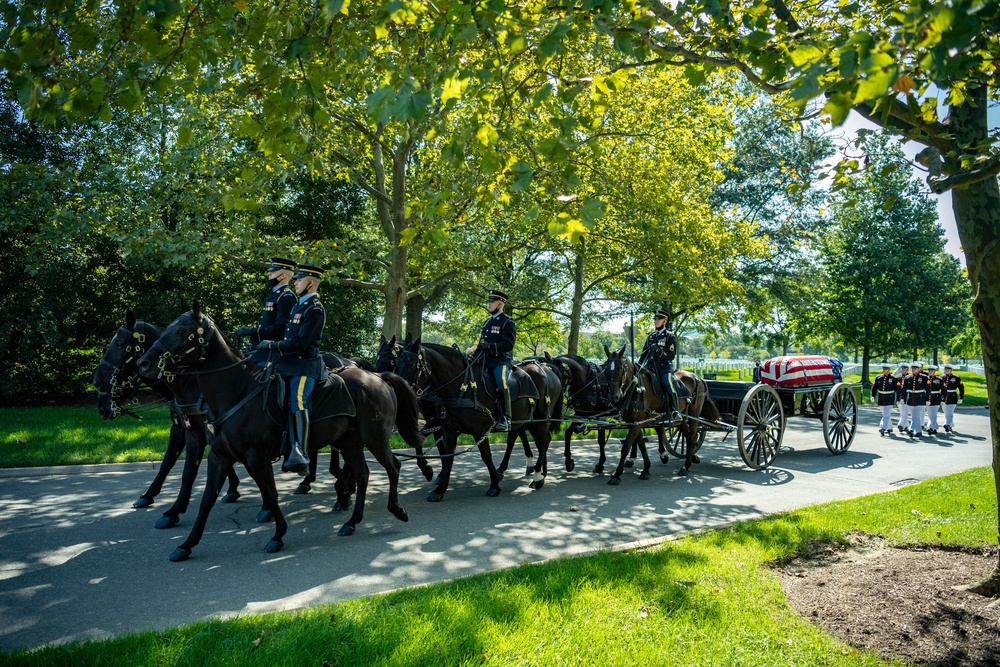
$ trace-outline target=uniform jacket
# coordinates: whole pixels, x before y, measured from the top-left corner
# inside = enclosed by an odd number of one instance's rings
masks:
[[[284,338],[285,328],[292,310],[297,302],[297,298],[293,290],[287,285],[281,285],[271,290],[264,299],[258,328],[249,334],[252,355],[251,361],[255,363],[266,362],[268,358],[268,351],[259,349],[260,342],[264,340],[280,341]]]
[[[894,376],[897,381],[896,389],[897,387],[897,401],[904,401],[906,396],[903,387],[903,383],[906,379],[911,377],[911,373],[901,374],[898,376]]]
[[[877,400],[877,405],[881,406],[894,404],[896,400],[899,383],[899,378],[891,374],[877,376],[872,385],[870,396],[872,400]]]
[[[911,373],[902,381],[902,388],[904,392],[904,399],[907,405],[914,406],[925,405],[928,399],[929,382],[927,376],[919,373],[915,374]]]
[[[933,378],[928,378],[929,390],[929,405],[936,406],[941,404],[944,394],[944,384],[942,376],[936,376]]]
[[[655,330],[648,335],[643,347],[642,355],[652,363],[659,374],[672,370],[672,363],[676,356],[677,347],[676,338],[673,332],[665,328]]]
[[[325,309],[316,295],[301,303],[296,303],[291,312],[285,328],[284,338],[270,348],[279,356],[276,366],[278,372],[287,377],[305,376],[324,382],[328,374],[320,353],[320,341],[326,321]]]
[[[485,363],[487,370],[499,366],[512,364],[512,353],[516,340],[516,325],[512,318],[503,311],[487,319],[483,325],[478,348],[485,356]]]
[[[944,403],[949,404],[957,404],[959,399],[964,399],[965,390],[964,389],[964,384],[958,376],[953,374],[950,376],[942,376],[944,387]]]

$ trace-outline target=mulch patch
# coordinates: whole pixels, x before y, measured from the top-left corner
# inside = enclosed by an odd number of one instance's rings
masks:
[[[806,556],[784,564],[776,570],[782,579],[789,606],[830,633],[860,649],[873,651],[883,656],[936,667],[967,666],[1000,666],[1000,601],[952,588],[978,581],[985,577],[997,563],[996,547],[977,553],[926,548],[906,549],[888,547],[877,537],[853,534],[850,545],[819,544]]]

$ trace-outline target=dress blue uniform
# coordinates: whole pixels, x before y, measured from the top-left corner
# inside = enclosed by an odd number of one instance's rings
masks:
[[[953,422],[954,414],[957,404],[961,403],[964,399],[965,390],[963,381],[951,372],[954,367],[950,364],[945,364],[944,369],[945,374],[942,378],[944,386],[944,413],[945,417],[944,428],[946,432],[950,432],[954,430]]]
[[[309,426],[308,399],[317,381],[325,381],[329,374],[320,354],[320,342],[326,320],[325,310],[315,291],[300,297],[297,304],[292,309],[286,325],[283,339],[277,342],[264,342],[261,346],[278,357],[275,366],[277,371],[288,380],[290,409],[293,435],[289,455],[283,468],[305,475],[308,466],[307,447]],[[321,278],[324,269],[308,265],[299,265],[293,278],[297,280],[301,278]]]
[[[675,334],[669,329],[670,314],[664,310],[657,310],[654,314],[654,320],[664,320],[663,326],[656,329],[647,336],[640,358],[651,364],[668,398],[672,401],[674,396],[673,379],[673,361],[676,357],[677,345]]]
[[[891,422],[891,411],[896,399],[899,382],[899,378],[887,372],[892,369],[889,364],[882,364],[883,373],[876,378],[871,389],[870,398],[875,401],[880,408],[882,415],[879,427],[880,435],[883,436],[892,429]]]
[[[932,365],[928,367],[928,400],[927,407],[927,428],[928,434],[936,435],[938,428],[938,415],[944,392],[944,379],[940,376],[930,374],[931,370],[936,372],[937,367]]]
[[[477,345],[477,352],[483,355],[485,368],[492,373],[497,388],[500,393],[498,405],[501,414],[496,429],[502,431],[509,430],[509,417],[511,413],[508,377],[513,361],[513,351],[516,341],[516,324],[510,316],[501,310],[488,318],[483,324],[480,339]],[[500,301],[506,303],[508,296],[499,290],[490,290],[488,298],[490,302]]]
[[[260,367],[266,365],[269,355],[267,349],[260,349],[260,343],[266,340],[275,341],[282,340],[289,315],[297,300],[295,293],[287,283],[277,284],[277,278],[272,278],[267,281],[271,289],[264,298],[258,327],[239,327],[235,333],[249,337],[250,343],[251,361]],[[271,263],[266,270],[268,274],[275,272],[284,271],[291,275],[295,268],[295,263],[290,260],[276,257],[270,259]]]

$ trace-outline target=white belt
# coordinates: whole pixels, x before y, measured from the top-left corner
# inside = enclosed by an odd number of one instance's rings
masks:
[[[881,391],[881,390],[877,393],[885,395],[894,394],[897,392],[893,391]]]
[[[909,390],[911,394],[912,393],[914,394],[921,393],[926,393],[926,390]]]
[[[958,393],[957,390],[958,389],[947,389],[948,393]]]

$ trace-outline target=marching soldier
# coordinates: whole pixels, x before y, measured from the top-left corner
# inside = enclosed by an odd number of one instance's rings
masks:
[[[880,436],[884,437],[886,433],[892,431],[891,418],[891,413],[897,393],[899,379],[891,374],[891,365],[887,363],[882,363],[882,373],[875,380],[871,388],[870,397],[880,408],[882,415],[879,427]]]
[[[900,414],[896,429],[900,432],[905,432],[909,430],[909,423],[910,411],[905,400],[906,396],[903,390],[903,381],[908,377],[910,368],[909,362],[900,362],[899,376],[896,376],[897,380],[897,392],[896,401],[898,405]]]
[[[469,354],[480,352],[485,355],[484,363],[487,370],[492,372],[499,394],[497,403],[501,417],[493,429],[497,431],[510,431],[511,400],[508,385],[508,377],[513,361],[512,353],[516,340],[516,325],[511,317],[503,312],[508,296],[499,290],[491,289],[488,294],[487,309],[491,316],[483,324],[479,342],[465,350]]]
[[[290,443],[282,470],[305,475],[308,469],[308,442],[309,424],[308,399],[317,381],[322,382],[328,378],[328,372],[320,354],[320,341],[326,321],[325,310],[318,298],[317,290],[324,270],[314,266],[300,264],[293,276],[295,289],[300,296],[297,303],[292,310],[281,341],[263,341],[260,347],[278,355],[276,370],[288,380],[291,433]]]
[[[260,349],[260,343],[265,340],[278,341],[283,340],[286,325],[291,311],[297,301],[297,297],[289,285],[289,281],[295,269],[295,263],[290,260],[282,258],[271,258],[271,263],[267,270],[267,284],[271,289],[265,297],[258,326],[254,327],[241,326],[234,332],[238,336],[248,336],[251,342],[251,361],[259,366],[264,366],[268,359],[268,351]]]
[[[957,376],[953,374],[953,366],[950,364],[944,364],[944,375],[942,379],[944,396],[944,415],[945,417],[944,428],[946,432],[954,432],[953,421],[954,413],[957,405],[963,403],[965,391],[963,381]]]
[[[644,362],[651,364],[668,400],[669,409],[673,409],[676,404],[674,400],[673,373],[672,363],[676,356],[677,346],[676,337],[670,328],[671,320],[671,314],[663,309],[655,311],[653,318],[655,330],[649,334],[645,342],[640,358],[640,365]]]
[[[937,366],[931,365],[927,367],[928,383],[929,386],[928,391],[927,416],[928,421],[927,426],[927,431],[929,435],[936,435],[938,428],[938,414],[944,393],[944,382],[942,377],[936,375]]]
[[[922,437],[923,418],[928,398],[927,396],[929,385],[927,375],[921,372],[922,362],[916,361],[911,366],[911,372],[903,381],[903,390],[905,394],[905,402],[910,412],[910,424],[907,433],[910,437]]]

